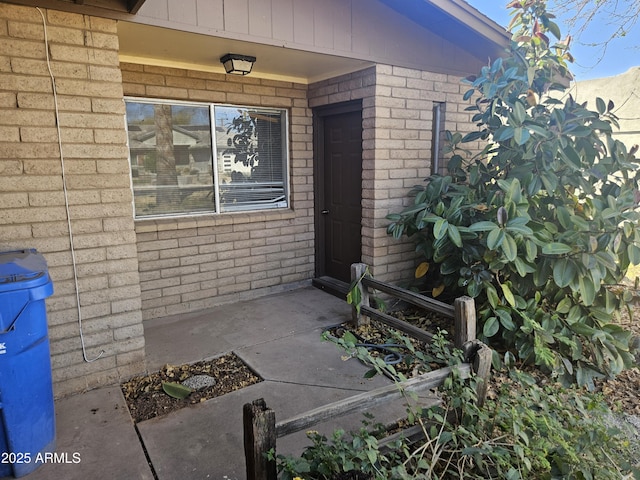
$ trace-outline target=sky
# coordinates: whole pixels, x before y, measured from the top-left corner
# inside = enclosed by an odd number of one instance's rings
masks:
[[[604,52],[602,48],[586,45],[596,38],[607,38],[613,29],[608,24],[608,18],[598,18],[592,22],[585,32],[576,38],[573,32],[569,32],[566,22],[560,17],[555,20],[559,26],[564,38],[568,32],[574,36],[570,50],[576,61],[568,66],[578,81],[613,76],[626,72],[629,68],[640,65],[640,22],[622,38],[616,38],[610,43]],[[500,25],[506,28],[511,21],[510,10],[506,9],[507,0],[466,0],[469,4]],[[550,1],[548,9],[552,12],[552,5]]]

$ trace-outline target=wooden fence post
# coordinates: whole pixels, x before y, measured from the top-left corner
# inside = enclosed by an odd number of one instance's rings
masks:
[[[479,382],[476,387],[477,401],[478,406],[482,407],[486,398],[492,360],[492,350],[487,346],[482,343],[480,347],[477,351],[473,360],[473,369]]]
[[[246,472],[247,480],[276,480],[277,476],[276,465],[275,461],[268,461],[265,455],[269,450],[276,448],[275,412],[267,408],[265,400],[261,398],[249,403],[243,405],[243,419],[244,441]]]
[[[367,269],[367,265],[362,263],[356,263],[351,265],[351,277],[352,283],[362,279],[366,273]],[[356,328],[360,326],[360,325],[368,323],[365,316],[357,310],[355,306],[352,306],[352,322]],[[357,287],[360,291],[361,305],[370,306],[370,300],[368,288],[360,282]]]
[[[454,346],[456,348],[462,349],[465,343],[476,340],[476,319],[475,302],[473,298],[466,296],[455,299],[454,306],[454,321],[455,325]]]

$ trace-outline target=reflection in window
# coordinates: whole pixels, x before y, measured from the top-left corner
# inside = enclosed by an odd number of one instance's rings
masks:
[[[259,109],[215,106],[215,110],[218,186],[222,211],[244,209],[261,206],[280,207],[286,206],[286,200],[284,176],[285,167],[283,149],[284,112],[280,111],[272,111]]]
[[[182,104],[130,99],[126,103],[130,155],[136,218],[209,212],[220,212],[287,207],[286,115],[284,111],[258,108]],[[215,112],[215,128],[211,127],[211,112]],[[215,140],[212,144],[212,132]]]

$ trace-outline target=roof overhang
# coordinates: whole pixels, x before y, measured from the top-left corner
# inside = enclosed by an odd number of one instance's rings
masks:
[[[216,73],[226,73],[219,59],[229,52],[254,56],[257,60],[254,66],[252,75],[268,79],[287,81],[298,83],[311,83],[364,69],[373,65],[370,61],[314,52],[306,51],[263,43],[255,43],[237,39],[218,37],[123,21],[117,23],[120,45],[119,59],[124,62],[197,70]]]
[[[104,16],[108,18],[120,18],[124,15],[132,15],[137,13],[146,0],[2,0],[10,3],[52,9],[99,16]]]
[[[480,57],[490,52],[494,54],[501,54],[509,43],[511,36],[506,29],[484,15],[463,0],[380,0],[385,4],[413,21],[455,44],[461,45],[473,54]]]
[[[280,43],[255,43],[245,37],[230,35],[226,31],[223,36],[212,35],[210,29],[199,32],[177,30],[173,24],[158,24],[152,25],[139,22],[135,14],[146,0],[1,0],[10,3],[47,8],[120,20],[118,27],[120,61],[216,72],[224,72],[219,60],[222,55],[231,52],[255,56],[259,59],[254,67],[255,73],[264,78],[309,83],[364,69],[375,64],[377,59],[363,54],[357,58],[332,51],[307,51],[296,45],[284,45]],[[462,0],[378,0],[409,20],[463,49],[482,61],[502,55],[509,42],[509,34],[502,27],[486,17]]]

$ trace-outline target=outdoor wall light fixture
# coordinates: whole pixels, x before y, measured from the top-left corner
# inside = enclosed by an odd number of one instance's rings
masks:
[[[220,62],[223,64],[225,69],[228,74],[246,75],[251,72],[253,65],[256,60],[256,57],[229,53],[220,58]]]

